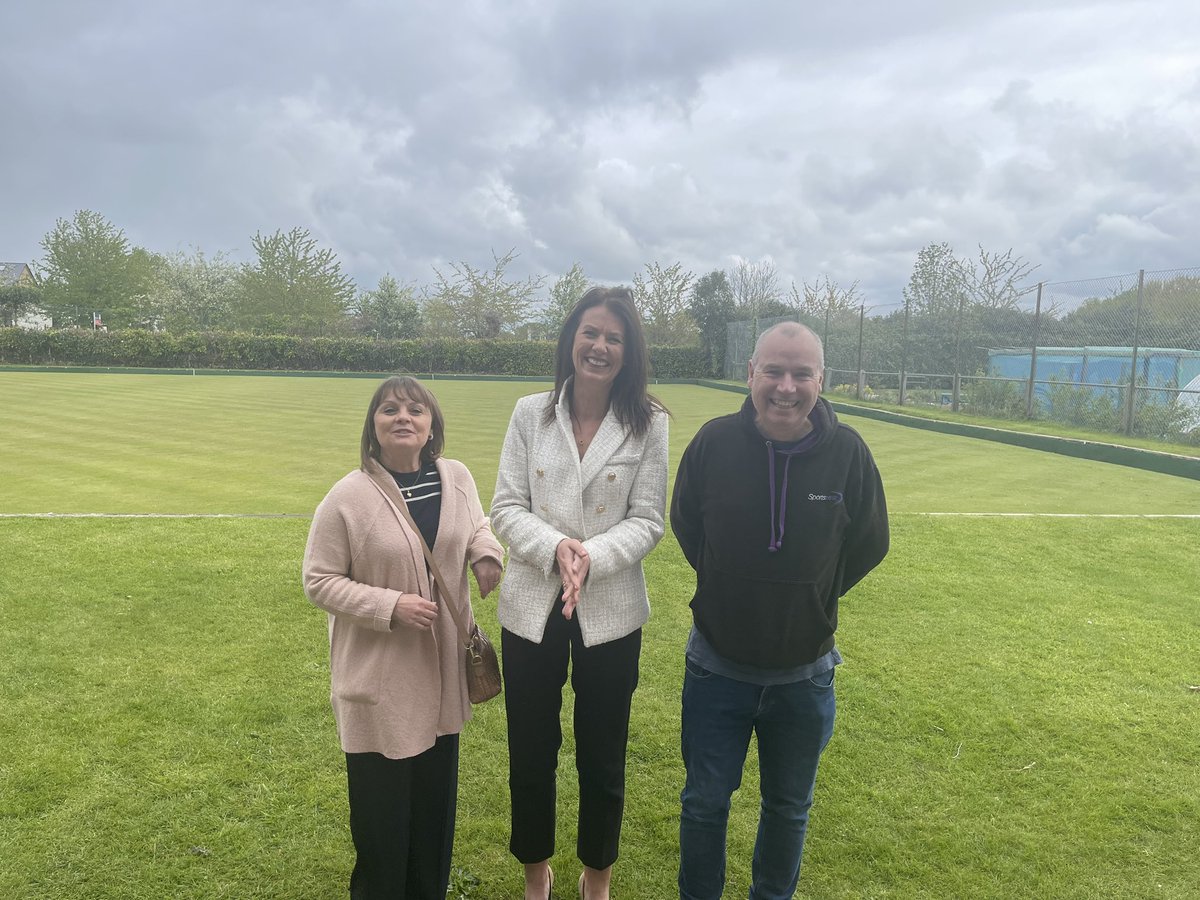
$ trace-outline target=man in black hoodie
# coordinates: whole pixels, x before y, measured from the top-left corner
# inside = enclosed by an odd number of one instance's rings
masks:
[[[823,350],[818,336],[803,325],[782,322],[760,335],[747,372],[750,395],[738,413],[714,419],[701,428],[681,458],[671,506],[671,526],[697,576],[683,690],[682,747],[687,777],[682,795],[680,889],[681,900],[719,900],[724,888],[726,829],[731,795],[740,783],[751,734],[757,734],[762,802],[752,870],[751,900],[782,900],[795,894],[819,757],[832,734],[835,706],[833,685],[835,666],[842,661],[834,642],[839,598],[883,560],[888,548],[888,522],[882,483],[870,451],[856,432],[838,422],[832,406],[819,396],[823,379]]]

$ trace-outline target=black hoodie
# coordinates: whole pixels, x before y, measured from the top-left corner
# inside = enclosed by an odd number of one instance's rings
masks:
[[[691,603],[696,627],[718,654],[736,663],[771,669],[792,668],[812,662],[833,648],[839,598],[880,562],[888,552],[889,530],[882,482],[868,447],[853,429],[838,422],[832,406],[820,397],[810,416],[815,432],[815,442],[799,452],[781,451],[757,430],[752,400],[748,397],[738,413],[717,418],[703,425],[683,454],[675,483],[670,515],[672,528],[688,560],[697,573],[697,588]]]

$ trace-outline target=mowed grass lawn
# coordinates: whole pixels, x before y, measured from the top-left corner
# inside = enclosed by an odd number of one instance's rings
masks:
[[[343,769],[329,709],[325,616],[301,595],[298,571],[310,513],[332,482],[354,466],[365,407],[376,382],[367,379],[0,373],[0,513],[241,513],[297,518],[0,518],[0,898],[322,898],[343,896],[351,859]],[[1195,898],[1200,890],[1200,668],[1200,520],[1103,516],[1200,513],[1200,482],[849,418],[869,440],[882,470],[893,515],[893,551],[879,570],[842,602],[837,729],[821,767],[799,896],[861,898],[1120,897]],[[647,562],[652,604],[632,725],[626,822],[613,893],[628,900],[673,897],[677,853],[679,689],[693,575],[669,533]],[[508,800],[503,706],[481,706],[464,733],[455,882],[466,898],[519,897],[520,869],[507,853]],[[516,397],[543,387],[528,383],[439,381],[432,384],[448,415],[448,454],[469,463],[487,504],[506,422]],[[739,394],[665,384],[658,392],[673,410],[673,462],[702,421],[738,407]],[[728,897],[746,896],[758,784],[750,765],[731,820]],[[574,769],[569,739],[561,760],[558,895],[574,896]],[[496,635],[493,599],[476,604],[480,620]],[[963,513],[1086,514],[1080,517],[978,517]]]

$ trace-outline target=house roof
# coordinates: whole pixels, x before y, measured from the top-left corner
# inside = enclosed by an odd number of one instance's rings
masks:
[[[32,271],[26,263],[22,263],[0,262],[0,286],[11,286],[19,283],[24,275],[31,279],[34,277]]]

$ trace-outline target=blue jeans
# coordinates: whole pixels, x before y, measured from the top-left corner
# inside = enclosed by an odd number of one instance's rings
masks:
[[[687,661],[682,696],[682,751],[687,778],[681,797],[679,889],[681,900],[721,900],[725,881],[726,831],[732,793],[739,787],[752,732],[757,735],[760,770],[761,811],[753,859],[749,900],[786,900],[793,897],[798,882],[803,847],[819,758],[832,734],[835,715],[834,670],[795,683],[764,686],[729,679]]]

